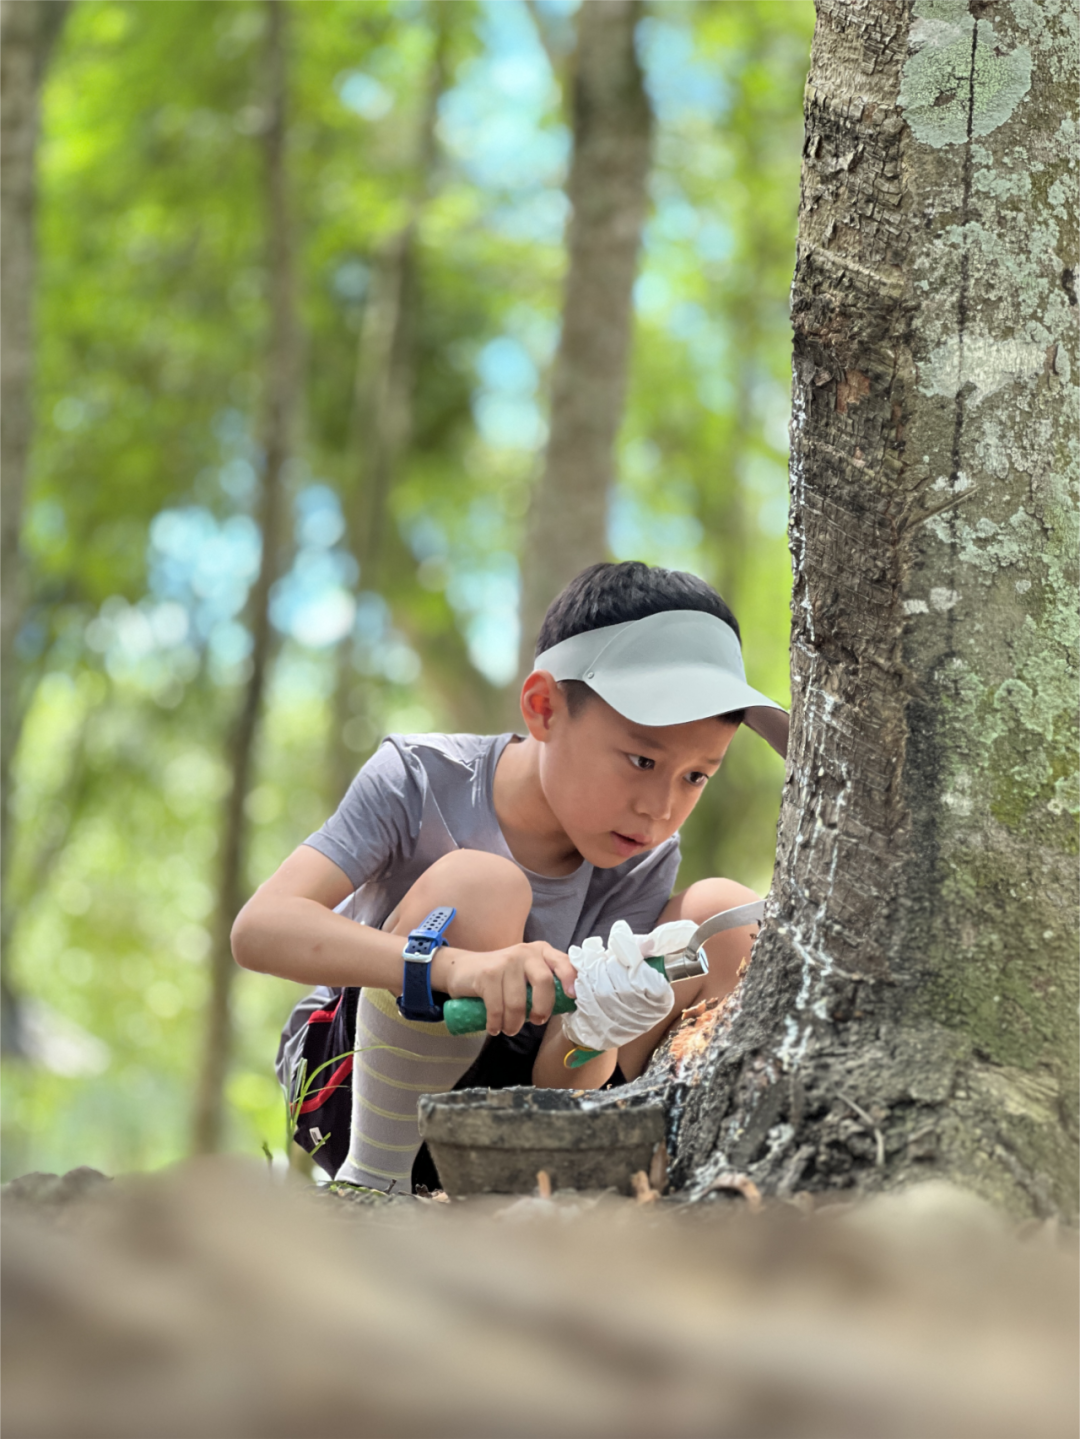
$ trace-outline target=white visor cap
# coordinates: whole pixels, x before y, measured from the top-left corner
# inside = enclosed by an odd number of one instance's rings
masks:
[[[745,724],[763,737],[782,756],[786,756],[789,720],[783,708],[746,684],[740,644],[732,627],[716,616],[697,610],[674,610],[582,633],[556,644],[536,657],[532,671],[545,670],[557,680],[582,680],[622,716],[643,726],[660,727],[745,710]]]

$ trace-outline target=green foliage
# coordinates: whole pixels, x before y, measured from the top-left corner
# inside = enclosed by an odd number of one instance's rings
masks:
[[[765,692],[786,703],[790,576],[786,537],[790,344],[786,305],[796,234],[802,95],[812,22],[810,6],[743,3],[657,9],[651,49],[671,48],[687,23],[692,24],[694,69],[716,88],[713,105],[685,103],[677,93],[662,103],[653,188],[657,201],[639,284],[639,328],[633,393],[624,435],[621,493],[643,516],[629,527],[624,556],[670,563],[666,534],[676,536],[684,565],[710,580],[728,600],[740,621],[748,679]],[[684,830],[682,883],[720,872],[765,891],[771,874],[783,765],[768,748],[744,731]]]
[[[31,1004],[44,1062],[5,1068],[4,1172],[93,1164],[109,1172],[166,1163],[185,1151],[198,1051],[225,776],[222,741],[245,674],[246,638],[238,619],[256,534],[248,517],[257,469],[266,296],[259,150],[262,7],[253,0],[87,0],[72,9],[46,88],[42,137],[36,425],[24,545],[32,569],[31,606],[20,644],[29,709],[16,766],[12,976]],[[521,0],[443,4],[447,65],[432,172],[416,175],[416,140],[435,57],[434,5],[312,0],[290,7],[291,103],[289,150],[307,374],[302,444],[289,476],[300,519],[301,559],[275,601],[282,635],[248,809],[247,882],[257,885],[335,806],[329,782],[335,633],[326,618],[360,601],[355,680],[344,736],[358,764],[388,729],[510,727],[517,551],[543,441],[544,392],[560,314],[565,105]],[[794,248],[803,87],[812,21],[810,0],[656,6],[640,36],[658,117],[651,217],[637,295],[638,332],[611,533],[614,554],[693,568],[717,584],[741,617],[749,679],[782,701],[787,683],[786,431],[789,349],[786,301]],[[427,196],[415,257],[415,407],[412,444],[391,498],[378,599],[344,556],[333,506],[358,483],[355,384],[359,336],[373,263],[420,185]],[[684,882],[714,871],[767,886],[782,770],[763,744],[743,735],[686,830]],[[270,1060],[297,986],[242,972],[233,998],[239,1048],[228,1085],[231,1145],[249,1152],[281,1142],[281,1103]],[[566,7],[538,5],[554,22]]]

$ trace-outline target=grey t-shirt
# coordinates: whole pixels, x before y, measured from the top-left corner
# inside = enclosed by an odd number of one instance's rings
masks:
[[[492,802],[495,765],[513,734],[493,736],[425,734],[389,736],[357,775],[335,814],[305,842],[338,865],[354,886],[354,893],[337,908],[350,918],[380,926],[416,880],[436,859],[459,848],[477,849],[513,859],[499,825]],[[653,849],[606,870],[583,861],[573,873],[557,878],[535,874],[521,866],[533,890],[533,905],[525,930],[525,940],[543,939],[562,951],[594,934],[606,939],[613,921],[624,918],[635,933],[652,930],[672,891],[681,859],[677,834]]]

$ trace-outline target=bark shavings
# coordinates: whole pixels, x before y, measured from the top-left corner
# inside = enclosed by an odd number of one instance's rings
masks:
[[[671,1058],[677,1072],[681,1072],[705,1054],[716,1026],[722,1017],[722,1009],[718,1000],[700,1004],[684,1012],[681,1022],[673,1034],[671,1044]]]

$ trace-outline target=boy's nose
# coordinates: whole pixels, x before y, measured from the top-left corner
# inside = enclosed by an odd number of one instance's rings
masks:
[[[636,811],[646,817],[659,821],[665,821],[670,818],[673,807],[673,795],[668,785],[656,785],[645,790],[639,797],[635,807]]]

